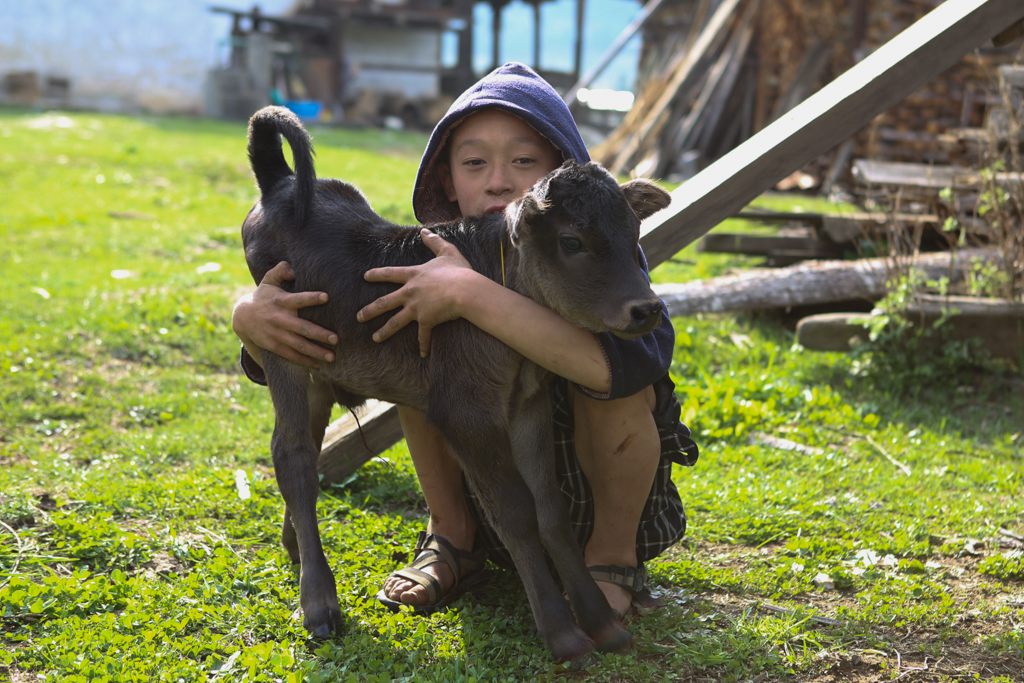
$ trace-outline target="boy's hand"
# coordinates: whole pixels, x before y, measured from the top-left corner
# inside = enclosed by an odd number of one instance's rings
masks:
[[[378,268],[367,271],[363,276],[367,281],[401,283],[402,287],[364,307],[357,314],[357,321],[365,322],[381,314],[397,308],[402,308],[374,333],[373,339],[378,342],[386,340],[412,321],[418,322],[418,334],[421,357],[428,357],[432,327],[460,317],[460,301],[461,283],[477,274],[456,247],[424,227],[421,233],[424,244],[435,254],[435,258],[419,266]]]
[[[242,298],[235,306],[232,316],[232,326],[237,335],[247,346],[251,343],[257,347],[268,350],[293,362],[310,367],[317,367],[319,360],[334,362],[334,353],[308,340],[313,339],[325,343],[338,344],[338,335],[299,317],[297,311],[302,308],[327,303],[328,295],[324,292],[304,292],[288,293],[280,287],[285,280],[295,280],[295,274],[287,262],[282,261],[266,273],[255,292]]]

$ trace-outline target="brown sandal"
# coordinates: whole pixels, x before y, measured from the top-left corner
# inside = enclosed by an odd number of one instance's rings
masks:
[[[488,577],[485,565],[486,559],[486,551],[467,552],[456,548],[446,539],[438,535],[420,531],[414,551],[413,562],[408,566],[389,575],[400,577],[426,589],[428,596],[429,604],[414,606],[388,598],[382,587],[375,598],[396,613],[403,607],[411,607],[416,615],[428,615],[445,609],[466,592],[486,582]],[[441,595],[441,585],[433,576],[423,571],[426,566],[442,561],[449,566],[455,577],[455,582],[445,595]],[[463,577],[463,571],[469,572]]]

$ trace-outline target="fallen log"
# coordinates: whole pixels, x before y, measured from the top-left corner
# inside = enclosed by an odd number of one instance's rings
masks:
[[[808,262],[795,266],[767,271],[751,271],[737,275],[684,283],[654,285],[654,290],[665,302],[671,316],[777,308],[862,299],[872,301],[882,298],[887,292],[886,284],[892,273],[892,261],[886,257],[853,261]],[[915,264],[929,280],[947,276],[954,282],[973,261],[998,259],[996,250],[972,249],[956,253],[944,252],[920,255]]]
[[[946,335],[932,335],[921,340],[925,348],[936,349],[946,340],[957,341],[980,340],[980,348],[985,349],[995,357],[1011,360],[1024,367],[1024,303],[1014,303],[996,299],[983,299],[972,297],[945,297],[924,295],[908,307],[906,318],[917,328],[931,327],[944,315],[950,315],[944,325]],[[861,313],[834,313],[810,316],[803,319],[797,324],[797,342],[808,350],[848,352],[854,344],[866,342],[869,336],[868,325],[872,315]]]

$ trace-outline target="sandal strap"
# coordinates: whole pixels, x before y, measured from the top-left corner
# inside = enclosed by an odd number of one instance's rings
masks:
[[[646,588],[646,571],[644,567],[625,567],[609,565],[595,565],[587,568],[592,578],[597,581],[601,581],[620,585],[635,595],[644,592]]]
[[[462,571],[462,564],[460,558],[460,551],[444,538],[435,534],[431,534],[420,530],[414,552],[414,560],[408,567],[420,569],[440,561],[448,565],[455,577],[455,583],[453,587],[458,584]]]
[[[412,566],[410,566],[394,571],[391,576],[397,576],[406,579],[415,584],[421,586],[427,591],[429,604],[436,603],[440,597],[441,589],[440,583],[432,576]]]

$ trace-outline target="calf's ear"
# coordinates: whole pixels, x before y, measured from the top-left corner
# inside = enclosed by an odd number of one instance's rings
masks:
[[[665,208],[671,203],[671,195],[657,184],[647,179],[636,179],[625,183],[620,186],[630,206],[639,219],[643,220],[660,210]]]
[[[528,192],[525,196],[508,206],[505,213],[511,239],[514,244],[526,230],[531,220],[539,216],[546,208],[544,200],[539,198],[532,192]]]

